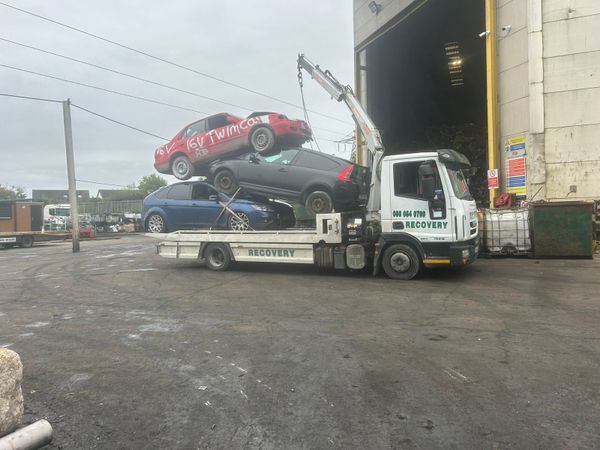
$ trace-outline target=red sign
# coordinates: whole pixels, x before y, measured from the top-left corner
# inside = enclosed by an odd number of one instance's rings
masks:
[[[495,189],[499,188],[499,184],[498,171],[497,169],[489,169],[487,173],[488,185],[488,189]]]

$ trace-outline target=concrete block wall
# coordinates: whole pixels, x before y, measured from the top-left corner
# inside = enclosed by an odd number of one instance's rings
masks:
[[[383,28],[397,17],[399,13],[403,11],[408,7],[423,2],[423,0],[376,0],[380,6],[380,10],[378,14],[371,12],[368,5],[371,0],[354,0],[354,43],[357,45],[364,43],[366,39],[370,37]]]
[[[600,199],[600,0],[543,0],[543,54],[544,76],[546,190],[547,200],[567,199]],[[570,192],[571,186],[575,186],[576,192]]]

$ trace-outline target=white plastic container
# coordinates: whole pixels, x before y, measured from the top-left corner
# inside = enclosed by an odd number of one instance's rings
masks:
[[[493,255],[519,255],[528,254],[532,250],[529,227],[529,210],[526,208],[514,208],[510,209],[485,209],[482,224],[482,245],[485,251]]]

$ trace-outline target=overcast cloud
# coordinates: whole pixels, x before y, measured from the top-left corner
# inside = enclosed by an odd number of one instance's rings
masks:
[[[306,1],[178,0],[163,2],[102,0],[98,1],[62,0],[26,1],[5,0],[10,4],[71,25],[244,86],[297,104],[301,104],[295,59],[300,50],[313,61],[329,69],[344,83],[353,83],[352,3],[348,0]],[[272,110],[302,119],[301,110],[170,66],[0,5],[0,37],[49,50],[256,110]],[[28,189],[67,189],[61,105],[0,97],[0,183],[23,186]],[[114,124],[74,108],[72,114],[77,179],[124,185],[138,181],[142,176],[153,173],[153,152],[163,141]],[[0,67],[0,92],[62,100],[69,97],[76,104],[169,139],[186,124],[200,118],[202,114],[169,108],[40,77]],[[0,41],[0,63],[74,80],[211,113],[222,111],[246,116],[248,111],[165,89]],[[310,118],[322,150],[334,154],[337,146],[333,142],[352,130],[351,119],[346,107],[331,100],[323,89],[309,79],[305,83],[306,107],[344,120],[346,124],[312,114]],[[109,187],[80,182],[78,188],[92,191]],[[175,177],[165,176],[170,183]]]

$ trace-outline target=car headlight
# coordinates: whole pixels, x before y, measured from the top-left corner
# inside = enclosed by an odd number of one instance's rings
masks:
[[[256,210],[264,212],[274,212],[274,210],[273,209],[266,206],[260,205],[252,205],[252,207]]]

